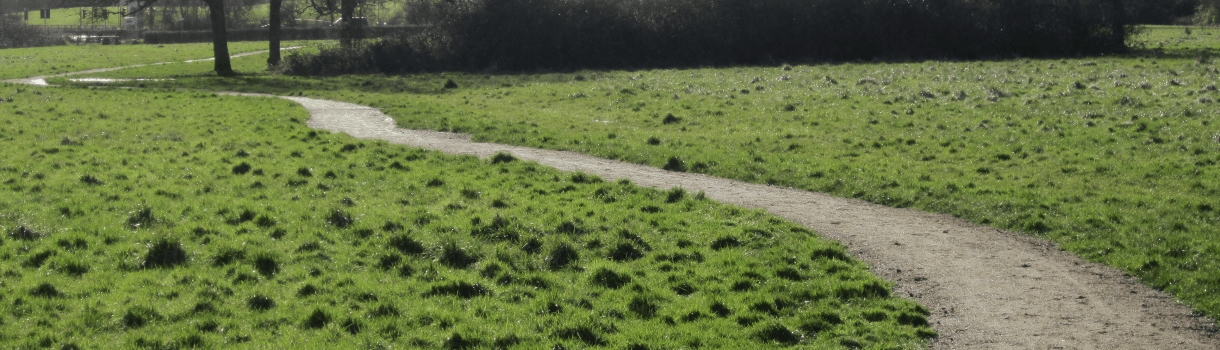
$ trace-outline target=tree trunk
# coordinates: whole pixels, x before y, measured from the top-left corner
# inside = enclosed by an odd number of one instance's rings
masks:
[[[280,50],[281,40],[281,14],[282,0],[270,0],[269,7],[269,51],[270,49],[268,61],[267,61],[269,68],[280,64],[281,58]]]
[[[211,23],[215,61],[214,70],[218,76],[234,76],[235,74],[232,69],[227,44],[227,32],[225,14],[224,0],[205,0],[209,8]]]
[[[356,36],[356,27],[353,22],[356,0],[341,0],[341,18],[340,37],[342,46],[351,46]]]
[[[1125,9],[1123,5],[1123,0],[1111,0],[1113,14],[1112,23],[1112,40],[1111,44],[1116,52],[1126,52],[1127,48],[1125,42],[1127,36],[1126,31],[1126,18]]]

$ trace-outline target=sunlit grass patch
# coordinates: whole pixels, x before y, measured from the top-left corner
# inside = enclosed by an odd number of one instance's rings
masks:
[[[722,205],[681,190],[658,191],[578,173],[565,173],[503,155],[486,160],[454,156],[312,130],[303,125],[308,114],[286,100],[220,96],[202,92],[31,88],[11,86],[0,91],[0,144],[13,151],[0,155],[0,275],[0,341],[20,347],[100,346],[105,348],[259,346],[278,347],[356,347],[372,344],[403,344],[410,347],[462,347],[750,348],[798,345],[817,347],[917,347],[933,333],[926,325],[926,308],[889,295],[889,284],[868,273],[864,264],[848,257],[839,244],[823,240],[810,230],[759,211]]]
[[[232,79],[199,79],[173,83],[330,98],[379,107],[404,127],[470,133],[476,140],[572,151],[668,169],[825,192],[882,204],[951,214],[978,223],[1024,232],[1052,240],[1078,255],[1128,271],[1153,286],[1170,292],[1211,316],[1220,315],[1220,300],[1213,291],[1220,289],[1220,205],[1219,201],[1220,125],[1216,84],[1220,73],[1214,57],[1219,32],[1207,28],[1153,27],[1136,40],[1141,44],[1133,55],[1064,59],[1022,59],[969,62],[851,63],[647,71],[589,71],[547,74],[489,74],[455,73],[402,76],[353,76],[322,78],[272,76],[243,80],[235,86]],[[451,80],[458,88],[444,88]]]

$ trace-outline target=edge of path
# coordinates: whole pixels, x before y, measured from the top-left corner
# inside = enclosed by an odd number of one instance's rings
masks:
[[[1056,244],[1026,235],[978,225],[947,215],[895,208],[796,189],[741,182],[692,173],[680,173],[569,152],[545,150],[500,144],[472,142],[469,135],[397,128],[393,120],[375,108],[328,100],[260,94],[226,93],[232,95],[278,97],[297,102],[310,112],[309,127],[348,134],[359,139],[380,139],[392,143],[487,158],[501,151],[565,171],[579,171],[610,179],[628,179],[639,185],[660,188],[682,187],[688,191],[701,191],[713,200],[763,210],[810,227],[823,236],[844,243],[855,257],[871,264],[873,273],[895,283],[894,293],[920,302],[932,312],[928,323],[941,334],[930,342],[933,349],[979,348],[998,349],[1220,349],[1220,335],[1213,320],[1176,301],[1172,296],[1149,287],[1122,271],[1082,259],[1060,249]]]

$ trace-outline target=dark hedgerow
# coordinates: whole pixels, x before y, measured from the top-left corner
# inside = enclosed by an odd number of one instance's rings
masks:
[[[842,60],[884,58],[909,59],[1079,55],[1122,51],[1130,31],[1125,28],[1122,3],[1108,0],[1041,0],[1019,1],[989,0],[928,0],[906,1],[876,0],[670,0],[654,1],[608,0],[463,0],[438,2],[415,2],[413,8],[435,26],[422,34],[401,36],[378,42],[324,49],[316,54],[290,54],[285,61],[290,75],[329,75],[359,73],[396,73],[453,70],[484,70],[490,67],[506,70],[573,69],[666,67],[765,63],[776,60]]]

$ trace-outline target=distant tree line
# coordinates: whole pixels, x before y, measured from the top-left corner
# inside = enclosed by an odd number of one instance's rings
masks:
[[[425,34],[329,50],[313,55],[290,55],[287,71],[297,74],[392,73],[445,70],[553,70],[597,68],[679,67],[804,61],[894,59],[969,59],[1022,56],[1033,57],[1087,55],[1125,51],[1131,20],[1125,5],[1129,0],[445,0],[411,0],[409,9],[414,21],[433,23],[433,29]]]

